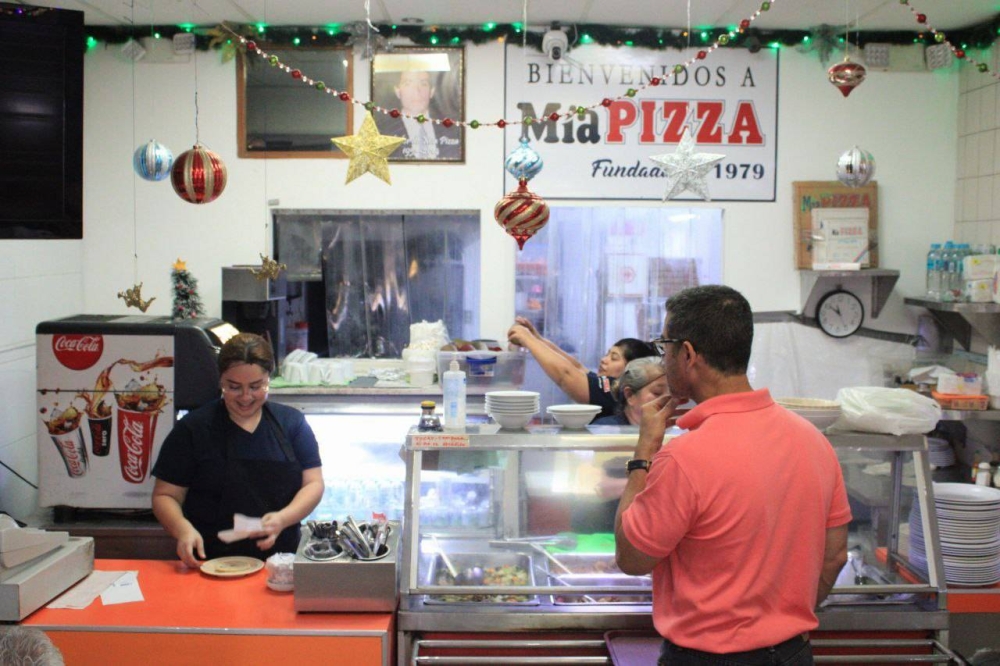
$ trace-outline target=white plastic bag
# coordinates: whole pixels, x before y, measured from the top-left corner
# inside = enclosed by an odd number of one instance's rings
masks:
[[[841,430],[850,430],[898,435],[907,434],[922,434],[933,430],[941,418],[941,407],[936,401],[910,390],[875,387],[852,387],[842,389],[838,392],[837,399],[841,406],[841,416],[834,427]]]

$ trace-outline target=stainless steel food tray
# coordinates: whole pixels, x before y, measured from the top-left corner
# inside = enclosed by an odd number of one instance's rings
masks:
[[[512,565],[520,567],[526,571],[528,576],[528,586],[536,586],[532,556],[523,553],[501,552],[481,553],[449,553],[448,558],[458,572],[474,567],[486,568]],[[497,595],[489,594],[489,586],[484,586],[483,599],[479,600],[471,599],[453,600],[445,599],[440,595],[426,595],[424,600],[426,604],[445,604],[451,606],[461,605],[470,606],[480,606],[484,604],[497,605],[528,606],[541,604],[538,595],[525,595],[526,599],[522,601],[504,600],[496,600]],[[425,579],[425,585],[432,586],[437,585],[439,571],[448,574],[447,568],[438,552],[432,558],[428,567],[428,573]],[[466,597],[472,595],[460,595]]]
[[[647,604],[652,602],[651,590],[649,588],[651,583],[649,577],[639,577],[619,573],[602,575],[582,574],[558,574],[558,580],[551,578],[549,585],[561,585],[565,583],[574,587],[622,587],[622,595],[617,595],[605,593],[597,594],[576,594],[570,587],[566,587],[566,592],[553,595],[553,605],[572,605],[589,604],[614,605]],[[635,594],[637,588],[644,589],[644,593]]]
[[[587,574],[596,575],[615,574],[624,575],[617,566],[615,562],[615,555],[611,553],[550,553],[556,560],[564,565],[574,574]],[[564,574],[555,563],[549,562],[547,567],[555,574],[560,575]]]

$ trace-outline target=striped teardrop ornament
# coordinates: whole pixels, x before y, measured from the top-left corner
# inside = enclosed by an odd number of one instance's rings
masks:
[[[227,182],[227,168],[217,153],[196,144],[192,149],[181,154],[176,159],[171,172],[171,182],[174,190],[181,198],[190,203],[201,204],[212,202],[222,194]]]
[[[149,142],[138,147],[135,151],[133,157],[133,168],[137,175],[148,181],[161,181],[169,176],[173,162],[173,155],[170,149],[154,140],[150,140]]]
[[[523,250],[524,243],[541,229],[549,220],[549,206],[541,197],[527,190],[527,178],[521,178],[517,189],[509,193],[496,204],[494,212],[495,218],[504,230],[517,241],[519,248]]]

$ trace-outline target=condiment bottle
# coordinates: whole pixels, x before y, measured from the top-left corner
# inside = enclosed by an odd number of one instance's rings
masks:
[[[435,411],[436,403],[430,400],[421,402],[421,408],[422,412],[418,426],[418,430],[423,432],[430,431],[441,431],[442,429],[439,418]]]
[[[466,422],[466,373],[460,370],[457,358],[453,358],[449,366],[449,370],[444,373],[442,385],[445,405],[444,414],[444,428],[451,430],[464,430]]]
[[[989,487],[991,484],[991,472],[989,462],[981,462],[978,466],[975,483],[978,485]]]

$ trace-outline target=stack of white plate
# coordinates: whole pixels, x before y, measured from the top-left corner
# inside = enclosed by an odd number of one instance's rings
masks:
[[[523,429],[540,409],[539,392],[510,390],[511,391],[494,391],[485,393],[486,412],[504,429]]]
[[[929,463],[934,467],[949,467],[955,464],[956,460],[954,450],[948,440],[928,436],[927,440],[929,448]]]
[[[941,549],[946,581],[951,585],[974,586],[991,585],[1000,582],[1000,490],[987,487],[960,483],[934,483],[935,505],[941,542]],[[910,534],[910,556],[912,564],[926,572],[927,567],[926,548],[918,503],[914,502],[909,518]]]
[[[814,398],[777,398],[775,402],[809,421],[821,431],[833,424],[840,417],[841,409],[839,403],[829,400]]]

